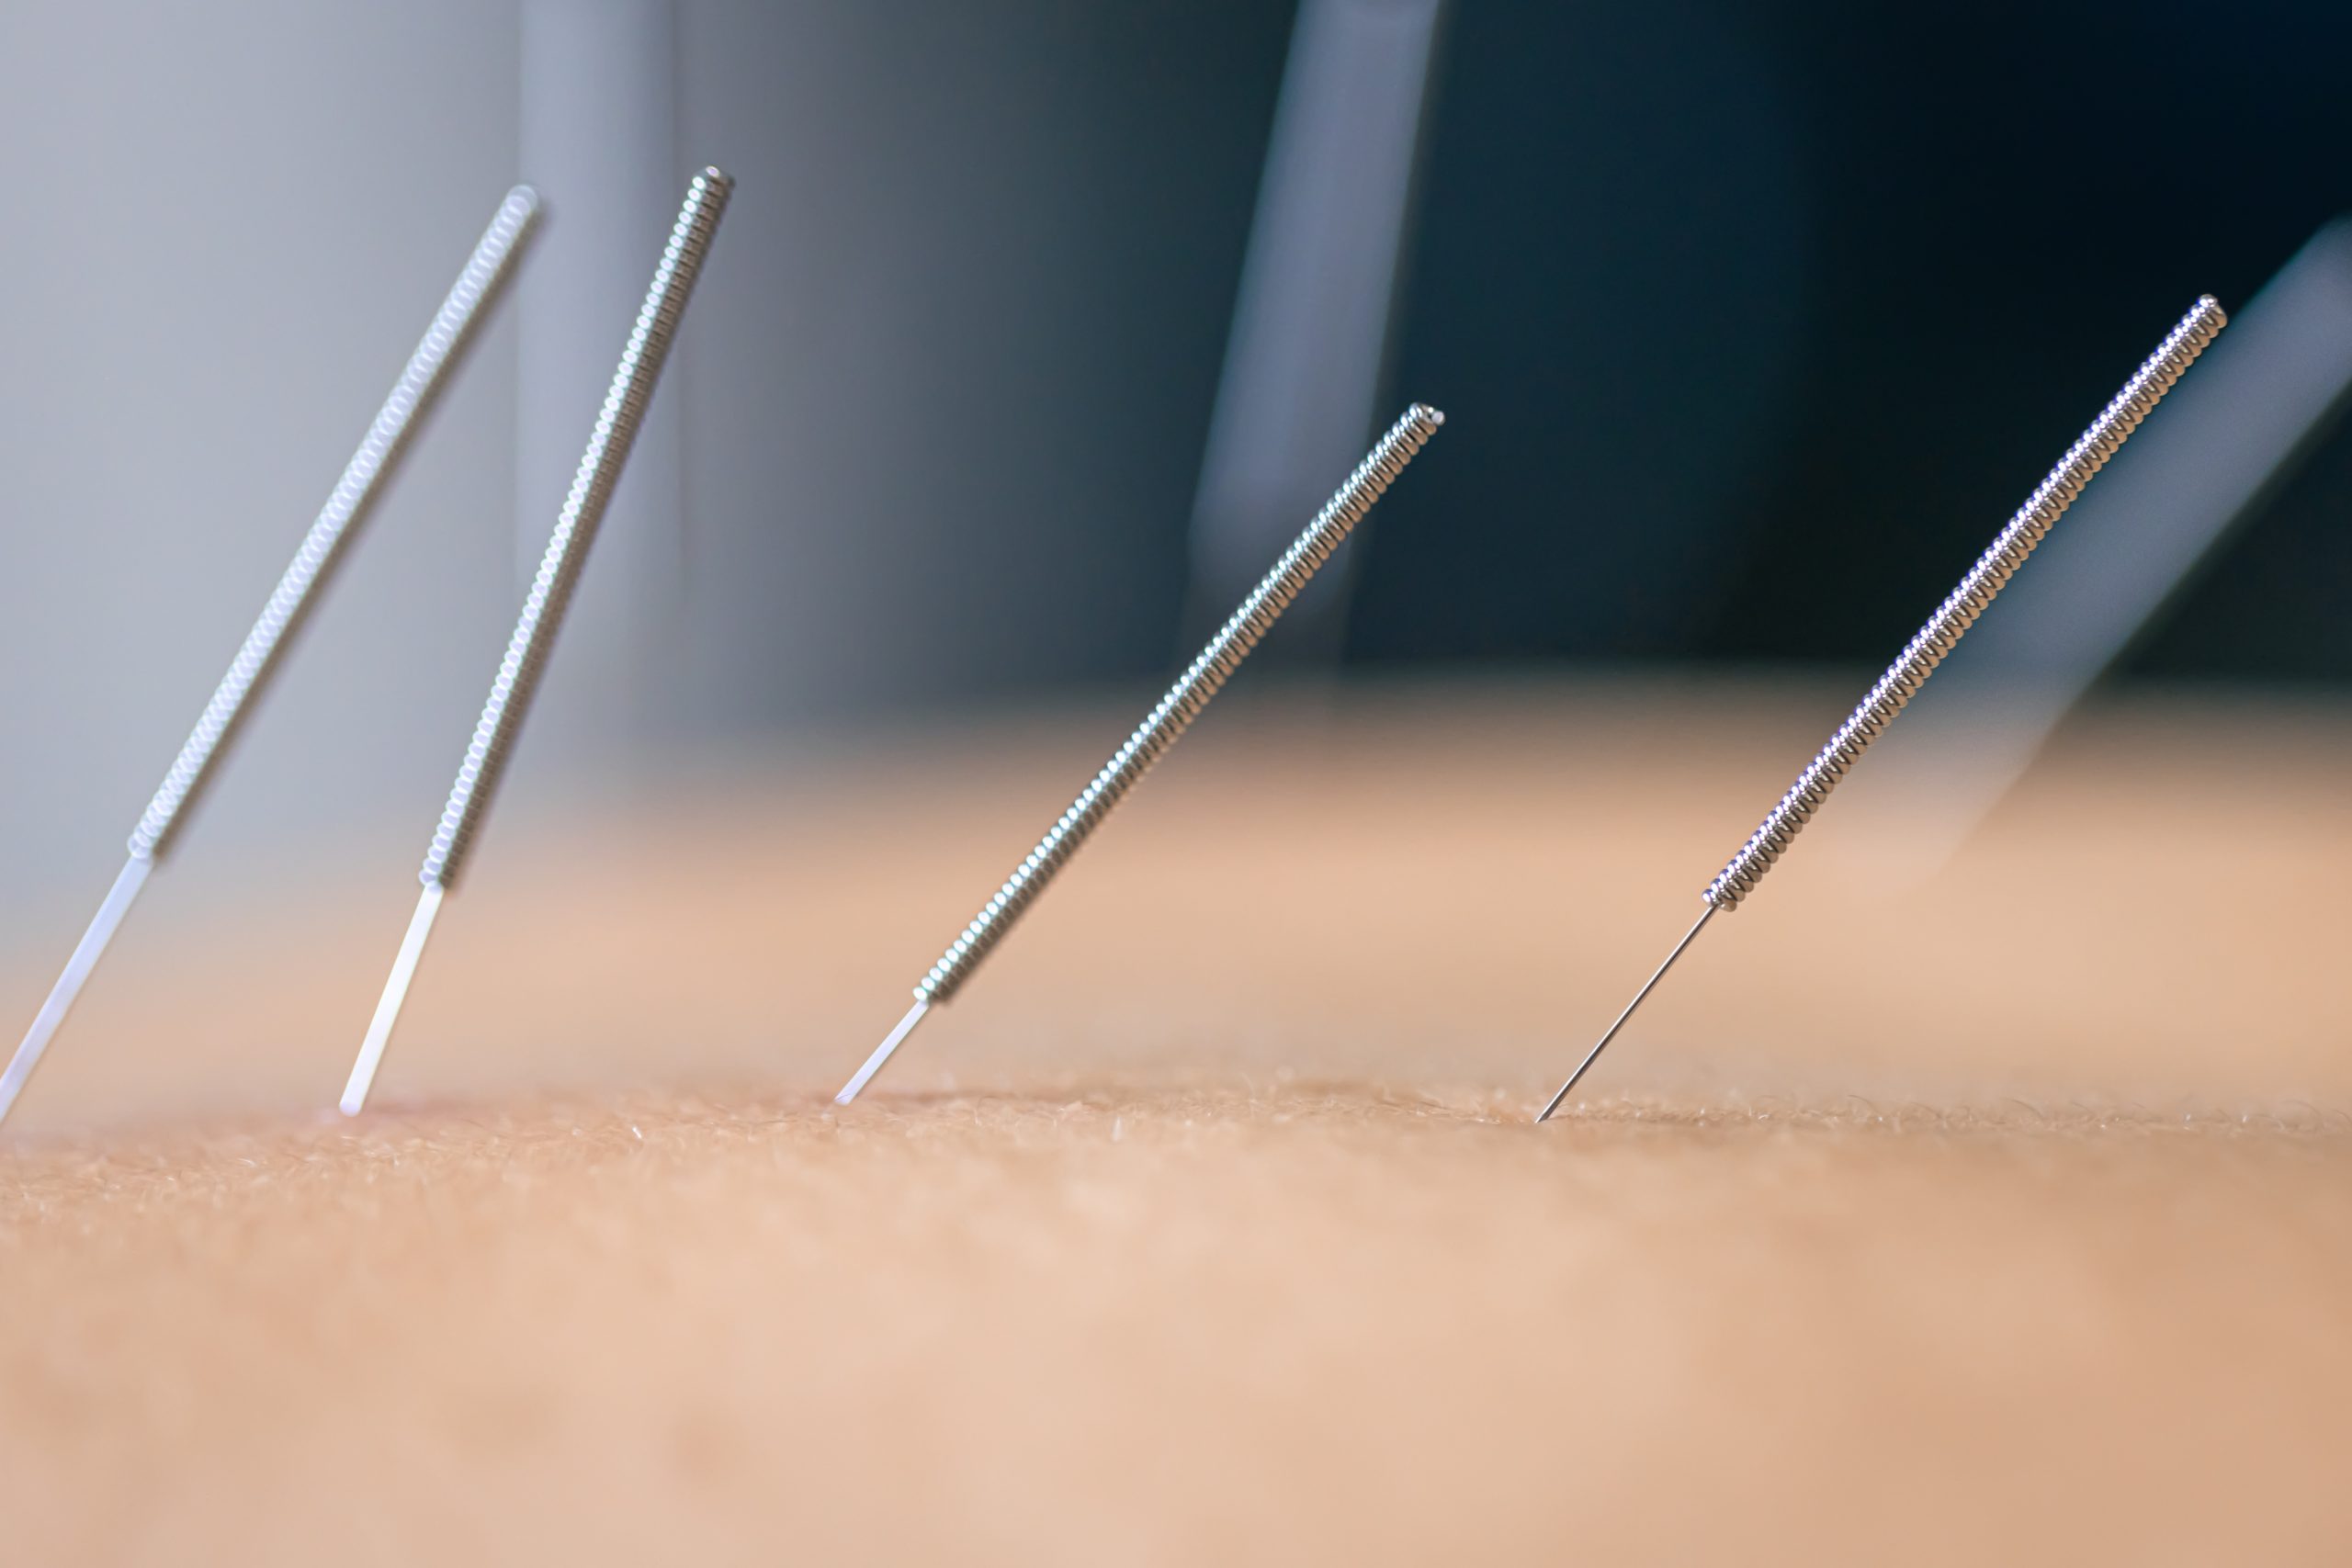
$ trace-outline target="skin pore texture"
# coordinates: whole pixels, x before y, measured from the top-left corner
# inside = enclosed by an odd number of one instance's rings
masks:
[[[532,806],[529,774],[435,937],[369,1116],[345,1123],[330,1106],[406,911],[397,833],[322,852],[238,895],[196,847],[157,885],[0,1145],[0,1506],[13,1562],[1432,1562],[1539,1554],[1641,1561],[2331,1560],[2352,1522],[2352,1118],[2340,871],[2352,861],[2352,727],[2340,708],[2168,701],[2108,710],[2079,724],[1951,866],[1923,881],[1895,874],[1902,802],[1840,799],[1746,909],[1715,923],[1553,1125],[1527,1118],[1695,912],[1697,893],[1851,696],[1838,685],[1398,687],[1345,700],[1236,692],[855,1108],[828,1095],[902,1008],[905,990],[1118,735],[1123,704],[733,763],[666,784],[686,809]],[[0,998],[28,1013],[47,978],[37,944],[8,966]]]

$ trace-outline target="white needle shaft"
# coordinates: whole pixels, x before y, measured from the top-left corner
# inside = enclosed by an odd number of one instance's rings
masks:
[[[133,855],[126,863],[0,1078],[0,1122],[4,1122],[75,1001],[81,989],[144,885],[153,862]]]
[[[356,1115],[362,1111],[443,899],[445,889],[437,884],[427,884],[424,888],[342,1097],[339,1109],[346,1115]]]
[[[931,1004],[928,998],[917,1000],[883,1042],[869,1056],[854,1076],[836,1096],[836,1104],[849,1105],[886,1064],[922,1019]]]

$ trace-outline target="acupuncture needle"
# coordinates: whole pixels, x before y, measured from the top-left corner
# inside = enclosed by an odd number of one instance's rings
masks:
[[[535,222],[539,198],[530,187],[518,185],[506,195],[251,629],[130,838],[124,865],[0,1078],[0,1122],[5,1121],[156,863],[169,851],[183,818],[236,733],[245,709],[272,676],[286,639],[299,628],[319,590],[403,455],[417,423],[430,407],[468,345],[485,308],[493,303]]]
[[[362,1111],[443,899],[454,884],[489,809],[592,546],[644,417],[731,190],[731,179],[714,167],[695,175],[650,281],[560,513],[519,615],[420,872],[422,893],[339,1103],[345,1115]]]
[[[1606,1031],[1534,1120],[1547,1121],[1715,913],[1733,911],[1765,876],[1865,750],[1884,730],[2091,480],[2225,325],[2227,318],[2212,296],[2200,298],[2053,468],[1803,773],[1748,840],[1702,894],[1705,907],[1667,958]]]
[[[1868,781],[1877,819],[1848,839],[1849,852],[1892,881],[1917,887],[1948,863],[2040,755],[2052,735],[2126,649],[2145,638],[2182,598],[2184,587],[2277,497],[2352,409],[2352,217],[2329,221],[2251,299],[2232,310],[2229,329],[2167,402],[2168,412],[2138,435],[2042,552],[2032,577],[2011,586],[2003,614],[1973,634],[1968,651],[1947,665]]]
[[[949,1000],[1100,824],[1185,731],[1290,604],[1444,421],[1443,413],[1418,402],[1407,410],[1213,637],[1209,643],[914,988],[914,1003],[836,1097],[836,1103],[847,1105],[868,1085],[934,1005]]]

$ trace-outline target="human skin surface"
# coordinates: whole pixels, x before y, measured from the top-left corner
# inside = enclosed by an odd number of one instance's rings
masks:
[[[1399,1562],[1570,1554],[1588,1561],[2331,1560],[2352,1522],[2340,1483],[2352,1440],[2352,1071],[2336,877],[2352,860],[2352,730],[2339,710],[2157,705],[2084,726],[1943,874],[1899,890],[1836,802],[1747,908],[1716,923],[1555,1123],[1531,1112],[1695,912],[1696,894],[1837,715],[1832,691],[1672,687],[1405,689],[1351,707],[1244,701],[1204,725],[856,1107],[828,1101],[940,946],[1118,736],[1116,714],[1063,716],[712,772],[664,821],[582,806],[493,839],[447,913],[369,1115],[345,1122],[330,1106],[405,909],[332,859],[228,911],[190,890],[102,976],[0,1149],[0,1507],[11,1562],[627,1561]]]

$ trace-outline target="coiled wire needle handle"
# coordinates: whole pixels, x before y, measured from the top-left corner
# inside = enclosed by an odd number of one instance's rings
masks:
[[[854,1100],[901,1045],[933,1004],[948,1001],[1105,818],[1184,732],[1297,595],[1445,420],[1442,412],[1417,402],[1406,411],[1211,639],[1206,647],[916,987],[913,1005],[835,1098],[843,1106]]]
[[[272,675],[286,639],[299,627],[320,587],[409,445],[417,422],[434,401],[469,341],[485,307],[494,301],[536,220],[539,200],[530,186],[517,186],[507,194],[313,523],[130,836],[126,863],[0,1078],[0,1122],[5,1120],[158,860],[167,852],[190,805],[207,784],[250,703]]]
[[[339,1103],[345,1115],[356,1115],[363,1107],[442,901],[453,886],[489,808],[603,517],[627,461],[730,193],[732,180],[714,167],[694,176],[609,385],[608,391],[512,635],[420,871],[423,892]]]
[[[2226,317],[2214,299],[2202,296],[2058,463],[1807,767],[1752,836],[1702,893],[1705,908],[1686,934],[1535,1119],[1549,1119],[1639,1006],[1715,913],[1735,910],[1775,863],[1865,750],[1894,719],[2095,476],[2226,324]]]

